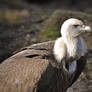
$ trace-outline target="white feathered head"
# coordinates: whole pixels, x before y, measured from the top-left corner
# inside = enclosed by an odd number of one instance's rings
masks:
[[[90,32],[91,30],[92,29],[88,26],[84,25],[84,24],[81,20],[73,18],[69,18],[71,19],[66,20],[63,24],[61,28],[61,33],[62,37],[69,37],[67,36],[74,37],[79,36],[81,33],[86,32]]]

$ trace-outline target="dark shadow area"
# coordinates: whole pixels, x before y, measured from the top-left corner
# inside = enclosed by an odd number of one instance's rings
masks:
[[[25,2],[27,2],[31,4],[32,3],[40,4],[51,3],[52,1],[56,1],[54,0],[25,0]]]
[[[33,58],[41,55],[35,54],[26,56],[28,58]]]

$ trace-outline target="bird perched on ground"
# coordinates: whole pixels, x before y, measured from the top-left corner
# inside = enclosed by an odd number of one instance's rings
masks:
[[[87,49],[84,41],[81,36],[82,33],[85,32],[91,32],[91,30],[89,26],[84,25],[84,23],[80,20],[72,18],[70,18],[63,23],[61,29],[61,33],[62,37],[60,37],[54,41],[45,42],[37,44],[32,45],[24,48],[20,51],[14,55],[7,59],[1,64],[0,65],[0,92],[66,92],[67,88],[71,86],[75,81],[78,77],[82,71],[86,63],[86,57]]]

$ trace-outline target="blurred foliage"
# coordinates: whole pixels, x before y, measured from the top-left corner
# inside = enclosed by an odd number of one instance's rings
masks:
[[[57,39],[55,38],[59,36],[57,35],[60,35],[59,29],[56,27],[50,27],[48,28],[44,30],[43,29],[42,35],[43,33],[43,39],[40,40],[52,40]]]
[[[8,10],[0,10],[0,20],[2,20],[12,23],[20,23],[24,21],[22,20],[23,18],[28,16],[29,14],[30,13],[26,10],[25,9],[20,11],[18,10],[12,10],[6,9]]]

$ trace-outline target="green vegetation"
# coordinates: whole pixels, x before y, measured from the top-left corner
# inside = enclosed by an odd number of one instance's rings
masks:
[[[28,14],[29,14],[27,10],[20,10],[22,11],[16,10],[0,10],[0,19],[11,23],[19,23],[23,22],[23,18],[28,16]]]
[[[60,33],[60,32],[57,27],[48,27],[47,29],[43,30],[43,34],[42,32],[43,36],[43,39],[41,40],[52,40],[56,39],[56,38]]]

